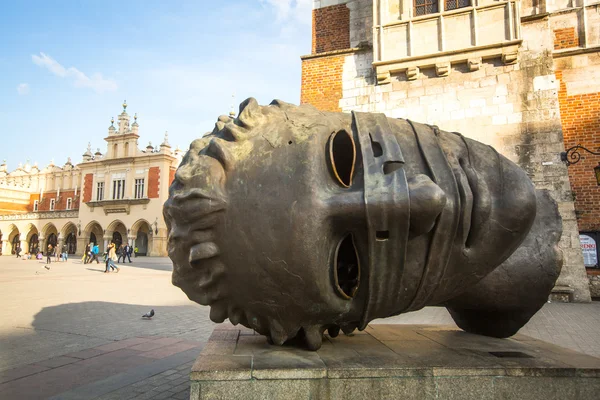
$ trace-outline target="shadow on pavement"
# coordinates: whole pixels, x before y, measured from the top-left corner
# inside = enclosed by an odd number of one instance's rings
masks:
[[[117,262],[116,264],[119,266],[123,265],[124,266],[137,268],[148,269],[163,271],[172,271],[173,269],[172,263],[168,258],[166,263],[165,258],[161,258],[155,261],[151,258],[144,258],[140,257],[138,258],[132,259],[132,263],[126,262]],[[148,260],[153,260],[153,262]]]
[[[23,327],[17,334],[0,336],[1,357],[0,364],[0,398],[36,399],[49,397],[121,373],[131,374],[137,369],[186,352],[196,351],[209,337],[215,325],[208,318],[209,308],[196,305],[160,306],[149,304],[130,304],[93,301],[91,302],[69,303],[44,308],[33,317],[32,329]],[[152,309],[156,310],[152,320],[141,317]]]
[[[105,269],[98,269],[90,268],[86,268],[86,270],[87,270],[95,272],[99,272],[104,273],[105,271]]]

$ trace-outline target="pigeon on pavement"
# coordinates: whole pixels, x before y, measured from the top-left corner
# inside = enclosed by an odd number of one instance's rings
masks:
[[[152,318],[155,314],[155,313],[154,309],[151,309],[151,311],[143,315],[142,314],[142,318],[148,318],[148,319]]]
[[[50,270],[50,267],[46,265],[43,267],[46,268],[48,270]]]

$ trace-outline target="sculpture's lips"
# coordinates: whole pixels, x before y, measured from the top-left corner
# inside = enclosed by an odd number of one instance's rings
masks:
[[[474,189],[473,183],[465,171],[464,161],[459,161],[459,166],[460,176],[456,178],[458,182],[461,205],[462,221],[462,238],[461,242],[465,244],[470,235],[473,224],[472,218],[474,213],[477,213],[474,209],[476,203],[475,199],[476,193]]]
[[[491,211],[491,196],[484,180],[480,178],[473,167],[470,159],[461,159],[459,162],[460,169],[466,178],[466,185],[462,188],[471,193],[465,204],[462,205],[463,221],[463,241],[465,249],[468,250],[479,236],[481,231],[482,225],[489,215]],[[470,152],[467,141],[463,139],[467,151]]]

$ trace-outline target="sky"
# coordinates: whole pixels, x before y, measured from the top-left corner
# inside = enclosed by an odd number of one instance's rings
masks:
[[[9,171],[28,161],[43,167],[52,162],[62,166],[71,156],[73,163],[80,162],[89,142],[94,150],[106,151],[105,137],[112,117],[116,120],[126,99],[128,114],[138,114],[140,148],[145,148],[149,141],[155,146],[161,143],[167,130],[171,145],[186,149],[191,141],[212,130],[219,115],[227,114],[247,97],[255,97],[261,105],[277,98],[298,105],[300,96],[301,56],[311,52],[311,0],[219,0],[162,1],[149,0],[31,1],[0,2],[0,118],[1,124],[0,159],[6,159]]]

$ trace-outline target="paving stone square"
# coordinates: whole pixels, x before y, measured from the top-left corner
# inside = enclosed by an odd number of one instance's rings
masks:
[[[208,319],[209,308],[193,303],[177,288],[170,284],[171,265],[168,258],[136,258],[132,264],[123,264],[119,273],[104,274],[96,264],[83,264],[78,260],[52,264],[50,271],[44,268],[45,264],[34,260],[25,261],[5,256],[0,258],[0,292],[2,296],[3,310],[0,322],[0,399],[189,399],[189,373],[194,361],[211,335],[227,337],[232,332],[212,330],[217,326]],[[548,303],[519,333],[596,357],[600,351],[600,302],[585,304]],[[413,313],[375,321],[374,324],[455,325],[445,309],[432,307]],[[240,342],[254,341],[264,342],[264,338],[253,335],[252,330],[242,330]],[[360,348],[360,335],[344,339]],[[143,319],[142,315],[153,308],[157,314],[151,319]]]

